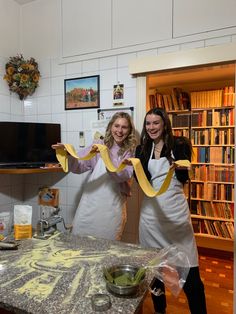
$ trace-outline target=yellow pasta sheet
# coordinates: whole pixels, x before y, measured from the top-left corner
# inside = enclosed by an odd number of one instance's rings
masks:
[[[149,182],[146,176],[141,163],[138,158],[131,158],[127,159],[132,163],[139,184],[143,191],[147,196],[152,197],[160,195],[164,193],[168,188],[172,178],[174,171],[174,167],[170,167],[166,177],[162,185],[158,191],[155,191],[152,186]],[[68,172],[68,153],[75,158],[81,160],[88,160],[94,157],[98,153],[91,150],[85,157],[79,157],[73,146],[70,144],[64,144],[65,149],[56,149],[56,156],[64,171],[64,172]],[[92,146],[96,146],[107,169],[111,172],[119,172],[123,170],[127,165],[123,162],[116,168],[113,164],[109,156],[108,149],[105,145],[99,144],[95,144]],[[176,166],[190,168],[191,164],[188,160],[179,160],[175,162]]]

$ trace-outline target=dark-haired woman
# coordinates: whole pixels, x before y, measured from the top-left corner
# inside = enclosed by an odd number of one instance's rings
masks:
[[[206,308],[204,288],[199,272],[198,253],[191,222],[188,204],[183,190],[183,186],[189,178],[187,169],[175,168],[175,173],[166,192],[159,196],[153,198],[145,196],[141,207],[141,214],[139,228],[139,238],[142,246],[161,249],[171,245],[175,245],[188,256],[191,267],[186,281],[183,288],[188,300],[190,310],[192,314],[204,314],[207,312]],[[166,112],[160,108],[153,108],[146,114],[141,135],[141,143],[136,149],[135,157],[140,159],[147,177],[155,190],[159,190],[168,172],[174,161],[187,159],[191,162],[191,155],[192,151],[191,144],[186,137],[177,137],[173,136],[170,120]],[[164,284],[156,278],[152,288],[158,292],[158,296],[152,294],[153,303],[156,313],[166,313],[166,301]]]

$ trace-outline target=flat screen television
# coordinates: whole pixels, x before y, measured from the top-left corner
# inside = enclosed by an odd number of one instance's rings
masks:
[[[51,145],[61,141],[61,131],[60,124],[52,123],[19,122],[10,122],[2,121],[0,124],[0,168],[35,168],[43,166],[47,163],[57,163],[55,151],[51,147]]]

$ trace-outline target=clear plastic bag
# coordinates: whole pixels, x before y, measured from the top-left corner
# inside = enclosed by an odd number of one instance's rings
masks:
[[[172,294],[177,297],[184,285],[190,269],[190,265],[189,260],[186,254],[178,249],[177,247],[173,245],[161,250],[157,254],[159,257],[155,258],[156,264],[152,263],[146,267],[151,269],[155,277],[164,283],[166,287],[168,287]],[[150,289],[151,293],[158,296],[164,293],[159,289]]]
[[[2,234],[2,238],[1,236],[0,239],[7,237],[11,232],[11,227],[12,223],[11,214],[10,212],[0,212],[0,237]]]

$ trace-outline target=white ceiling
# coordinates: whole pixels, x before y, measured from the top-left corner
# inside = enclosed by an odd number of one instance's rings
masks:
[[[17,3],[21,5],[34,1],[35,0],[15,0]]]

